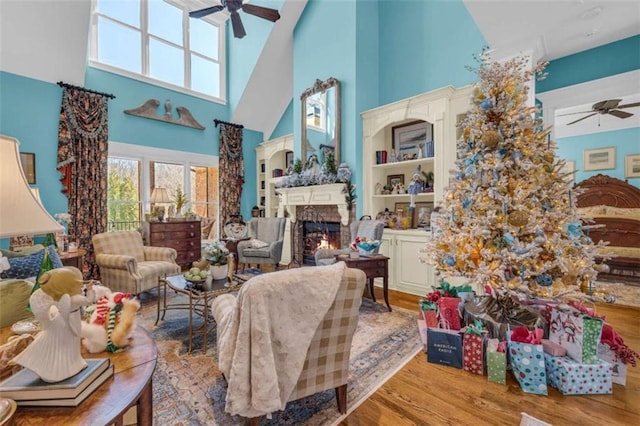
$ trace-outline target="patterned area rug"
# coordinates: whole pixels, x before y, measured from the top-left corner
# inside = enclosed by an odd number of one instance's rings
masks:
[[[155,294],[143,293],[139,323],[149,331],[156,340],[159,353],[158,363],[153,379],[154,425],[233,425],[242,424],[242,419],[225,414],[226,383],[217,367],[216,331],[214,325],[208,333],[206,354],[202,353],[203,340],[201,336],[194,336],[194,348],[191,354],[187,354],[188,342],[188,318],[186,310],[167,311],[164,320],[155,325],[157,300]],[[360,317],[352,346],[348,392],[348,410],[352,411],[411,359],[421,348],[414,312],[398,308],[389,313],[381,303],[374,303],[365,298],[360,310]],[[284,411],[275,413],[270,421],[263,417],[261,424],[280,425],[332,425],[344,418],[338,411],[334,390],[328,390],[288,404]],[[188,301],[185,295],[168,294],[168,302],[177,303]],[[194,315],[196,327],[202,324],[202,319]]]

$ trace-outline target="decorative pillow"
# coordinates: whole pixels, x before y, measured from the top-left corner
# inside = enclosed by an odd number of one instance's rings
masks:
[[[44,250],[39,251],[22,257],[9,258],[10,269],[3,271],[0,277],[5,279],[10,278],[19,279],[23,279],[37,276],[44,258]]]
[[[29,318],[33,316],[27,309],[27,307],[32,290],[34,284],[30,281],[9,279],[0,281],[0,327],[4,327],[9,326],[18,321]]]
[[[54,245],[50,245],[52,246],[48,246],[48,252],[52,262],[54,268],[60,268],[64,266]]]
[[[251,239],[249,243],[250,243],[250,247],[256,249],[264,248],[268,246],[269,246],[269,244],[265,242],[261,241],[257,239]]]

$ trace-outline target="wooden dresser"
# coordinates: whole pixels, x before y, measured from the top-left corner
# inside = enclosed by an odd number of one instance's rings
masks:
[[[195,221],[157,222],[144,222],[144,234],[147,245],[154,246],[170,247],[176,249],[177,253],[177,257],[176,262],[184,268],[190,267],[193,261],[198,261],[201,257],[201,222],[199,220]]]

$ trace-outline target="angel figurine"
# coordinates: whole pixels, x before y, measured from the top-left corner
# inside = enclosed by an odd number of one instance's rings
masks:
[[[73,376],[88,365],[81,355],[81,318],[80,307],[91,304],[91,300],[82,294],[83,277],[81,271],[74,267],[64,267],[45,272],[39,279],[40,288],[33,293],[30,298],[30,306],[36,319],[41,323],[42,330],[25,350],[11,360],[11,363],[20,365],[31,370],[46,382],[52,383],[61,381]]]

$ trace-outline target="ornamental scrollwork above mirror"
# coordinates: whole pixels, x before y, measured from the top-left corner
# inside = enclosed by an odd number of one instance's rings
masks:
[[[330,151],[334,153],[336,165],[340,163],[341,147],[340,143],[341,127],[341,95],[340,82],[336,79],[331,77],[324,81],[317,79],[313,86],[305,90],[301,96],[301,113],[302,117],[301,136],[301,156],[305,164],[316,162],[320,165],[324,163],[326,153]]]

